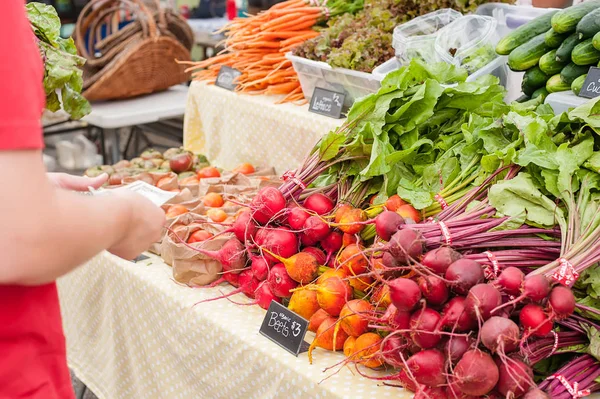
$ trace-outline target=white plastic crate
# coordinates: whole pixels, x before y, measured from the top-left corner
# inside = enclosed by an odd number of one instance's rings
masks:
[[[589,99],[577,96],[571,90],[567,90],[562,92],[552,93],[547,96],[545,100],[545,103],[550,105],[553,109],[556,115],[557,114],[564,112],[581,105],[590,100]]]
[[[368,73],[341,68],[334,68],[324,62],[310,60],[287,53],[286,56],[292,63],[295,70],[298,75],[305,99],[310,99],[316,87],[334,91],[345,94],[345,100],[344,105],[350,107],[356,99],[377,91],[380,87],[381,79],[372,74]]]

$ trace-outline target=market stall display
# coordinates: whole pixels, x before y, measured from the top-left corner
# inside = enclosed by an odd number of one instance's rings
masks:
[[[161,153],[150,149],[134,159],[88,169],[86,175],[111,174],[105,191],[148,185],[171,198],[159,203],[168,218],[161,239],[149,249],[148,259],[135,264],[104,254],[59,282],[71,363],[95,390],[109,396],[230,396],[355,397],[404,396],[419,399],[513,398],[580,398],[600,391],[600,298],[597,291],[600,254],[600,149],[598,145],[600,97],[561,114],[543,101],[584,87],[583,78],[600,59],[598,13],[600,0],[594,0],[562,10],[549,10],[501,38],[498,16],[461,15],[476,8],[479,3],[343,2],[324,3],[287,0],[253,17],[235,19],[224,28],[227,52],[189,67],[195,78],[187,101],[185,146]],[[265,311],[276,304],[306,323],[309,345],[296,359],[258,333]],[[354,92],[345,87],[349,108],[343,120],[319,116],[295,105],[340,69]],[[522,86],[529,99],[508,104],[500,67],[505,61],[511,69],[525,72]],[[223,65],[241,73],[226,91],[217,80]],[[219,383],[233,366],[243,387]],[[141,291],[153,301],[151,307],[137,300]],[[309,80],[310,68],[320,69],[321,77]],[[321,32],[314,26],[335,16]],[[99,370],[109,357],[114,366]],[[171,379],[147,378],[167,374]]]

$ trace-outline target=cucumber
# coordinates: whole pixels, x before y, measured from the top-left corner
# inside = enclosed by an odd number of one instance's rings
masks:
[[[557,61],[556,56],[557,50],[552,50],[545,54],[540,58],[539,62],[539,66],[542,71],[546,74],[551,76],[555,74],[560,73],[567,63]]]
[[[577,25],[576,31],[579,35],[579,39],[585,39],[593,37],[596,33],[600,32],[600,8],[596,8],[596,9],[590,12],[581,19]]]
[[[573,50],[571,56],[573,63],[580,65],[587,65],[596,64],[600,59],[600,51],[594,48],[592,43],[593,39],[588,39],[576,45]]]
[[[523,78],[522,86],[522,90],[526,95],[531,96],[535,90],[545,86],[546,82],[551,76],[544,73],[538,66],[534,66],[526,71]]]
[[[600,0],[589,0],[584,2],[559,11],[555,14],[553,16],[551,21],[552,27],[557,33],[565,33],[575,31],[578,24],[583,17],[597,8],[600,7]]]
[[[553,76],[546,82],[546,88],[549,93],[553,93],[558,92],[569,90],[571,89],[571,85],[567,84],[561,79],[560,74],[557,74]]]
[[[598,33],[596,33],[593,38],[592,43],[595,49],[600,50],[600,32]]]
[[[580,90],[581,90],[586,78],[587,78],[587,74],[584,74],[575,79],[572,83],[571,86],[572,91],[577,95],[579,95]]]
[[[570,85],[574,80],[588,72],[589,68],[588,66],[583,66],[577,65],[573,63],[569,63],[561,72],[560,75],[562,80],[566,83]]]
[[[546,87],[542,87],[533,92],[533,93],[531,96],[532,99],[537,97],[542,96],[542,100],[546,100],[545,99],[549,93]]]
[[[568,33],[559,34],[552,29],[549,29],[545,34],[545,42],[549,47],[554,48],[558,48],[562,43],[569,35]]]
[[[574,33],[569,36],[565,40],[559,47],[557,50],[556,57],[557,61],[567,63],[571,61],[571,53],[575,46],[580,43],[580,40],[577,33]]]
[[[515,71],[524,71],[538,64],[539,59],[551,49],[545,44],[545,34],[542,33],[529,41],[519,46],[510,53],[508,57],[508,64],[511,69]]]
[[[551,27],[551,18],[559,11],[553,11],[544,14],[517,28],[499,41],[496,47],[496,52],[501,55],[507,55],[516,48],[542,33],[547,32]]]

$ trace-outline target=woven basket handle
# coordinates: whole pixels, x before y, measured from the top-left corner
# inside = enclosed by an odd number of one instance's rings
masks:
[[[85,43],[85,34],[90,28],[89,41],[90,45],[94,34],[100,31],[98,24],[102,24],[109,14],[114,12],[118,13],[125,9],[131,10],[143,27],[148,36],[153,38],[159,35],[155,20],[152,14],[141,0],[92,0],[83,9],[77,21],[75,29],[75,39],[76,45],[80,53],[84,58],[91,59],[88,48]],[[106,24],[108,30],[111,24]]]

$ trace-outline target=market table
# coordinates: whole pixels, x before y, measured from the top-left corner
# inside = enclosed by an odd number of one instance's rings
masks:
[[[343,123],[343,119],[335,119],[308,112],[308,105],[300,106],[289,104],[274,104],[281,96],[246,95],[233,92],[201,82],[192,82],[189,91],[184,124],[184,145],[186,149],[204,154],[218,166],[231,169],[244,162],[275,167],[279,174],[297,167],[322,136]]]
[[[408,391],[379,384],[360,376],[348,368],[319,383],[334,372],[323,373],[323,369],[344,359],[342,354],[316,349],[314,353],[315,364],[309,365],[306,352],[295,357],[258,333],[265,311],[257,306],[239,306],[224,299],[192,306],[202,299],[217,297],[220,291],[228,292],[233,288],[224,286],[210,289],[194,289],[176,284],[171,277],[171,269],[158,257],[150,255],[150,259],[134,264],[107,253],[102,253],[84,266],[59,279],[58,286],[67,343],[68,363],[79,379],[101,399],[134,398],[317,398],[390,398],[407,399],[413,396]],[[248,302],[247,298],[240,294],[231,298],[237,302]],[[311,341],[314,334],[308,332],[306,341]]]

